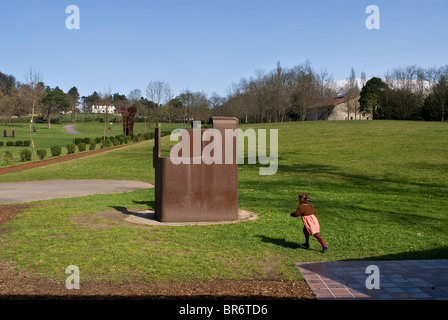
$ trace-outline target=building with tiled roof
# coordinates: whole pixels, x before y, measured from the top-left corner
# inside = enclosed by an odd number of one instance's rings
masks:
[[[310,106],[307,109],[307,114],[306,121],[315,120],[373,120],[373,114],[365,111],[360,112],[360,105],[359,100],[360,96],[360,92],[349,94],[341,94]]]

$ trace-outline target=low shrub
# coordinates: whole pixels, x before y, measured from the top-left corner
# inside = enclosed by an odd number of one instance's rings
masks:
[[[0,146],[4,146],[4,142],[2,141],[0,141]]]
[[[51,148],[51,152],[52,156],[57,156],[61,155],[62,151],[62,150],[61,146],[55,145],[54,144]]]
[[[74,144],[68,144],[66,145],[67,151],[67,153],[70,154],[74,154],[76,150],[76,148]]]
[[[96,144],[97,144],[95,141],[91,141],[89,144],[89,150],[95,150],[96,148]]]
[[[23,141],[19,140],[18,140],[16,141],[15,141],[14,145],[17,146],[23,146]]]
[[[32,152],[30,150],[26,149],[25,149],[20,152],[20,158],[22,162],[31,161],[32,156]]]
[[[132,137],[130,136],[126,136],[125,139],[125,143],[127,144],[132,142]]]
[[[87,137],[82,140],[82,142],[86,144],[86,145],[90,143],[91,141],[91,139]]]
[[[23,140],[23,146],[30,146],[30,141],[29,140],[25,140],[24,142]]]
[[[111,147],[113,145],[111,141],[109,140],[105,140],[103,144],[104,144],[104,147]]]
[[[7,141],[6,144],[6,146],[14,146],[14,142],[12,141]]]
[[[83,142],[81,142],[78,146],[78,151],[81,152],[86,151],[86,144]]]
[[[47,155],[47,150],[45,149],[39,149],[35,152],[37,153],[37,157],[41,160],[43,160]]]
[[[120,141],[117,139],[113,139],[112,142],[114,146],[116,146],[120,144]]]
[[[97,144],[101,143],[102,140],[103,139],[98,137],[94,139],[95,143],[97,143]]]
[[[7,164],[10,164],[13,159],[13,155],[10,151],[6,151],[5,154],[4,158]]]
[[[79,145],[82,141],[83,143],[83,139],[81,138],[75,138],[74,141],[74,145]]]

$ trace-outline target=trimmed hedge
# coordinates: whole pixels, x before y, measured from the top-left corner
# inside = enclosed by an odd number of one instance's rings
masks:
[[[81,142],[78,146],[78,151],[81,152],[86,151],[86,144],[83,142]]]
[[[47,155],[47,150],[45,149],[40,149],[36,151],[37,155],[37,157],[41,160],[43,160]]]
[[[61,146],[55,145],[54,144],[51,148],[51,152],[52,156],[60,156],[62,152],[62,150]]]
[[[128,144],[145,140],[154,139],[154,132],[149,132],[145,134],[140,133],[126,136],[121,135],[105,137],[105,141],[101,136],[93,139],[89,138],[75,138],[74,142],[66,145],[68,155],[76,153],[76,145],[79,152],[82,152],[87,150],[91,151],[96,150],[97,144],[101,144],[101,149],[124,144]],[[30,146],[30,140],[18,140],[16,141],[0,141],[0,146]],[[20,151],[20,160],[23,162],[32,160],[32,151],[28,149]],[[55,157],[62,155],[62,146],[54,145],[50,147],[51,156]],[[48,153],[46,149],[38,149],[36,152],[38,159],[42,160],[47,157]],[[13,154],[9,151],[5,152],[4,159],[7,164],[11,163],[13,159]],[[162,136],[166,135],[166,132],[161,132]]]
[[[74,154],[76,150],[76,148],[74,144],[68,144],[66,145],[67,151],[67,153],[70,154]]]
[[[10,151],[6,151],[5,154],[4,158],[7,164],[10,164],[13,159],[13,155]]]
[[[20,152],[20,158],[22,162],[31,161],[32,156],[32,152],[30,150],[26,149],[25,149]]]

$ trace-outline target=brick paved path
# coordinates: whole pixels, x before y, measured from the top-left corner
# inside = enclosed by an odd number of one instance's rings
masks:
[[[388,300],[414,300],[418,299],[435,300],[448,300],[448,259],[437,259],[435,260],[404,260],[382,261],[342,261],[320,262],[296,262],[296,265],[318,299],[365,299]],[[378,266],[379,275],[379,288],[368,289],[366,283],[373,284],[373,271],[366,272],[366,268],[370,265]]]

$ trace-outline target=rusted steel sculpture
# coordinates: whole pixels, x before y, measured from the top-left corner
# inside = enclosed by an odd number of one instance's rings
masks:
[[[15,137],[15,130],[12,130],[12,135],[10,136],[7,135],[7,130],[4,130],[4,137],[16,138]]]
[[[153,166],[155,170],[155,211],[156,219],[163,222],[190,222],[238,220],[238,196],[237,141],[237,137],[231,137],[233,161],[224,161],[225,154],[223,149],[221,164],[214,163],[206,164],[202,156],[205,147],[211,143],[212,139],[203,139],[204,132],[208,129],[190,129],[183,131],[183,135],[188,134],[190,143],[189,163],[175,163],[169,158],[161,157],[161,134],[159,125],[155,132],[155,145],[153,151]],[[238,129],[238,119],[227,117],[213,117],[213,129],[219,130],[222,141],[221,145],[224,150],[226,137],[225,130],[229,129],[234,130]],[[193,137],[201,136],[199,147],[194,145],[195,141]]]
[[[130,107],[121,107],[120,110],[121,115],[122,113],[123,127],[123,135],[126,136],[133,134],[134,119],[137,111],[137,107],[132,106]]]

